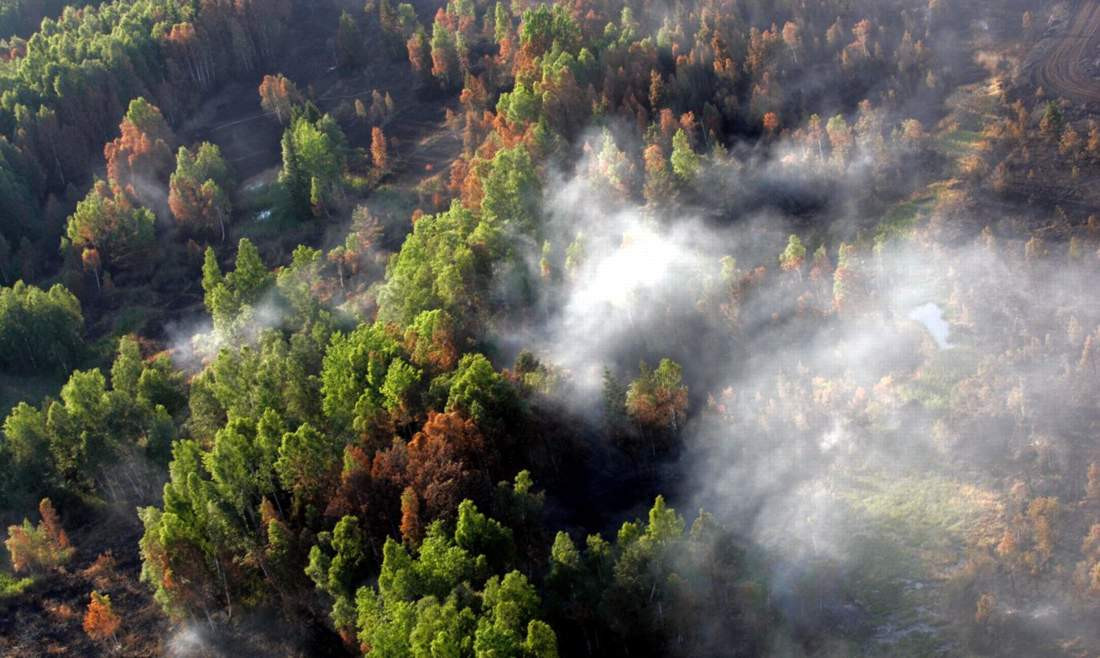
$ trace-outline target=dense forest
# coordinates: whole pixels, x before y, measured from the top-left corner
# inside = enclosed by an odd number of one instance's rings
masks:
[[[0,523],[0,655],[342,656],[1093,656],[1100,650],[1100,244],[1100,78],[1098,1],[836,0],[557,1],[485,0],[0,0]]]

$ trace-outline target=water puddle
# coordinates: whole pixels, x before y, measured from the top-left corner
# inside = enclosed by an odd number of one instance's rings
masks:
[[[943,311],[939,305],[934,302],[930,302],[914,308],[907,317],[922,324],[933,338],[940,349],[949,349],[953,347],[949,341],[950,325],[943,317]]]

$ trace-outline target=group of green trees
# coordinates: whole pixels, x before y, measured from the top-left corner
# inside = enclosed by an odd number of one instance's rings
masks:
[[[135,340],[126,336],[120,341],[118,353],[108,377],[99,369],[73,372],[61,389],[58,400],[47,400],[38,408],[23,401],[13,408],[3,423],[4,439],[0,459],[5,476],[4,486],[13,499],[19,494],[91,494],[114,500],[141,500],[149,494],[148,474],[164,466],[176,435],[176,419],[187,403],[182,375],[173,368],[167,356],[145,361]]]
[[[381,321],[366,324],[321,308],[313,295],[321,264],[317,251],[300,247],[289,266],[272,275],[248,240],[240,242],[235,268],[225,274],[209,250],[203,278],[207,307],[220,330],[232,332],[247,325],[261,302],[283,309],[278,324],[225,345],[191,382],[184,439],[175,441],[162,505],[142,509],[144,576],[164,609],[174,616],[233,620],[244,608],[277,607],[294,616],[323,614],[347,644],[381,655],[429,650],[476,656],[493,651],[508,655],[553,656],[563,646],[625,655],[628,646],[688,641],[705,647],[706,634],[689,632],[689,617],[653,616],[638,593],[679,606],[688,596],[673,581],[708,582],[706,557],[723,534],[703,517],[687,535],[682,520],[659,499],[648,524],[625,524],[613,544],[591,536],[586,552],[577,551],[564,533],[550,547],[542,514],[543,494],[535,492],[527,471],[505,484],[516,464],[530,463],[537,446],[523,438],[534,419],[528,384],[541,365],[525,356],[512,371],[498,372],[486,357],[463,347],[487,306],[464,304],[480,295],[491,271],[463,265],[453,254],[468,250],[471,258],[506,259],[508,241],[493,236],[538,225],[508,222],[523,206],[511,171],[486,205],[498,214],[455,207],[439,216],[422,216],[387,277],[389,286],[409,293],[381,299]],[[642,433],[675,434],[682,423],[687,394],[678,365],[666,359],[624,388],[620,413]],[[715,601],[741,590],[752,576],[732,550],[712,591]],[[747,609],[764,629],[768,616],[761,598],[740,598],[728,622],[743,627]],[[639,619],[626,623],[620,613],[629,602]],[[413,257],[413,249],[439,250],[439,257]],[[472,286],[464,297],[448,290],[458,285]]]
[[[60,15],[63,9],[68,6],[79,7],[93,3],[88,0],[11,0],[0,5],[0,39],[9,39],[13,37],[24,37],[28,36],[38,29],[43,18],[54,18]],[[11,40],[12,45],[17,44],[22,41]]]
[[[232,171],[216,145],[204,142],[192,148],[180,146],[173,163],[172,151],[176,138],[160,110],[141,97],[132,100],[119,128],[120,135],[104,147],[108,177],[96,181],[68,219],[62,252],[70,252],[85,272],[93,273],[98,291],[112,282],[112,273],[148,271],[159,262],[155,255],[166,251],[156,240],[157,219],[154,208],[163,215],[170,214],[184,237],[203,240],[220,238],[224,242],[232,211],[230,196],[234,184]],[[158,189],[166,181],[168,190],[166,206]]]
[[[155,217],[152,211],[139,205],[116,181],[109,182],[100,180],[78,204],[75,212],[70,216],[66,236],[69,244],[81,254],[81,259],[87,269],[94,271],[98,286],[100,282],[99,270],[107,264],[125,269],[137,267],[148,262],[149,251],[155,242]]]
[[[398,253],[389,263],[385,282],[379,293],[379,319],[406,325],[422,312],[438,309],[445,310],[470,330],[486,318],[488,312],[531,301],[534,274],[526,268],[522,246],[526,240],[539,240],[541,233],[541,214],[538,201],[542,193],[541,183],[528,152],[522,146],[499,151],[488,164],[480,208],[472,209],[456,202],[447,210],[435,215],[420,217]],[[489,292],[493,281],[504,278],[511,294],[494,296]]]
[[[342,195],[342,179],[347,159],[348,146],[346,138],[338,123],[329,115],[320,115],[312,105],[307,105],[304,110],[295,110],[289,124],[284,132],[281,143],[283,167],[278,179],[287,194],[289,212],[297,219],[327,215],[329,206]]]
[[[164,110],[169,121],[182,116],[214,84],[273,60],[278,51],[293,4],[288,0],[255,0],[233,3],[194,3],[175,0],[118,1],[79,8],[68,2],[63,11],[52,11],[56,3],[23,1],[4,4],[4,8],[32,20],[46,16],[38,30],[21,47],[17,56],[0,64],[0,77],[7,92],[0,101],[0,224],[0,235],[12,251],[27,240],[21,251],[34,249],[39,256],[51,253],[57,238],[41,220],[40,205],[50,193],[61,194],[67,186],[86,184],[99,151],[131,99],[144,96]],[[44,250],[33,245],[41,240],[47,245]]]
[[[52,371],[67,372],[80,361],[83,348],[84,320],[79,302],[67,289],[60,285],[55,285],[46,291],[18,280],[13,286],[0,288],[0,370],[16,373],[38,373]]]
[[[287,311],[280,328],[264,332],[255,346],[225,347],[191,385],[189,431],[193,439],[176,443],[163,510],[144,511],[147,577],[167,607],[180,612],[231,608],[237,599],[272,602],[275,592],[290,597],[305,584],[302,557],[328,527],[326,517],[336,509],[371,513],[371,523],[364,526],[370,542],[379,547],[389,529],[397,526],[410,494],[424,497],[423,522],[453,513],[461,493],[486,493],[487,464],[496,459],[477,425],[461,416],[465,413],[496,421],[494,431],[503,431],[513,419],[500,416],[513,392],[482,356],[456,360],[450,319],[437,313],[418,318],[404,333],[380,324],[364,324],[346,333],[347,322],[308,302],[318,253],[301,247],[292,265],[273,277],[264,267],[250,242],[241,241],[234,271],[223,275],[209,251],[204,276],[207,303],[218,327],[238,326],[262,297]],[[376,453],[392,454],[395,471],[390,477],[379,474]],[[379,479],[367,509],[361,480]],[[191,564],[186,581],[172,575],[186,555]],[[405,429],[425,424],[412,440],[400,438]],[[471,474],[459,479],[449,469],[464,464]],[[278,551],[288,551],[281,565],[268,563]],[[430,408],[447,409],[450,414],[430,415]],[[247,554],[253,567],[245,568],[239,559]],[[464,447],[449,444],[462,437]]]
[[[229,331],[240,319],[247,323],[252,319],[254,310],[272,283],[273,277],[263,262],[255,245],[246,238],[239,241],[233,271],[223,275],[213,247],[206,248],[202,273],[202,283],[205,305],[212,319],[215,329],[224,333]]]
[[[278,178],[283,202],[277,211],[299,221],[309,217],[325,217],[342,214],[347,208],[349,181],[376,183],[391,171],[390,145],[380,124],[393,112],[393,101],[388,92],[384,97],[375,89],[370,111],[360,98],[354,103],[354,117],[372,122],[369,145],[353,149],[336,118],[331,114],[321,112],[314,102],[306,99],[291,80],[280,74],[265,76],[259,88],[262,108],[285,126],[281,142],[282,167]],[[337,107],[335,114],[344,119],[350,118],[353,111],[347,103]]]
[[[216,145],[204,142],[193,150],[181,146],[176,157],[176,168],[170,178],[168,203],[174,219],[190,234],[200,236],[218,236],[223,242],[226,237],[226,227],[230,220],[231,208],[229,193],[233,186],[232,173]]]
[[[301,614],[304,592],[314,587],[325,595],[334,630],[370,649],[449,645],[462,654],[496,652],[537,656],[555,655],[558,640],[544,616],[554,613],[561,624],[594,624],[596,636],[613,637],[614,617],[574,618],[571,604],[539,600],[548,547],[541,539],[540,503],[526,475],[494,489],[532,450],[520,438],[537,361],[503,373],[467,346],[493,314],[526,302],[534,291],[521,244],[541,240],[540,181],[530,148],[521,143],[489,154],[478,167],[477,201],[421,218],[390,266],[379,294],[379,323],[363,323],[321,307],[315,295],[324,262],[317,251],[301,246],[288,266],[272,274],[251,242],[240,241],[234,269],[226,274],[209,248],[202,274],[206,305],[219,333],[231,338],[187,387],[164,356],[147,362],[132,339],[123,339],[109,376],[96,369],[74,372],[56,400],[16,406],[5,423],[4,465],[23,489],[143,500],[139,474],[114,465],[163,464],[172,451],[162,506],[142,509],[144,576],[170,614],[233,618],[235,607],[277,606]],[[138,172],[155,178],[169,175],[174,138],[165,116],[149,102],[133,100],[116,139],[105,150],[109,180],[98,182],[69,220],[68,241],[98,280],[103,266],[130,268],[153,239],[154,220],[134,182]],[[281,182],[295,216],[321,215],[339,196],[349,146],[336,121],[301,102],[293,87],[271,79],[264,101],[285,123]],[[179,148],[169,182],[168,210],[189,235],[225,236],[231,174],[215,145]],[[645,370],[621,402],[623,412],[645,432],[676,433],[687,401],[677,366],[666,360],[654,375]],[[218,67],[193,47],[191,32],[177,24],[166,37],[193,81],[205,86]],[[456,67],[461,38],[447,52],[448,30],[437,29],[431,43],[433,66],[449,87],[460,83]],[[380,7],[383,29],[406,38],[415,23],[403,11]],[[592,562],[622,560],[636,539],[625,527],[616,548],[590,548]],[[337,46],[345,66],[355,66],[354,23],[343,18]],[[641,531],[647,561],[662,542],[683,540],[670,534],[659,541]],[[503,274],[513,292],[499,297],[492,282]],[[273,307],[279,320],[265,330],[260,314]],[[597,570],[568,577],[599,580],[606,572]],[[506,525],[484,516],[477,507],[489,510]],[[542,39],[529,29],[523,44]]]
[[[428,85],[444,90],[461,90],[464,151],[452,170],[451,192],[476,205],[486,163],[497,150],[523,140],[537,152],[573,142],[591,123],[635,127],[635,139],[619,139],[629,150],[599,154],[608,182],[625,197],[644,199],[655,205],[710,196],[699,176],[707,159],[721,162],[734,135],[777,137],[788,136],[805,145],[808,159],[840,170],[859,162],[858,153],[869,153],[882,162],[875,174],[883,178],[879,191],[905,179],[900,160],[891,156],[890,141],[907,150],[921,130],[911,130],[912,119],[890,126],[881,107],[895,107],[901,98],[925,95],[945,82],[929,72],[943,73],[938,51],[923,44],[934,22],[915,20],[916,12],[884,12],[873,2],[830,2],[807,7],[787,2],[768,8],[768,23],[747,6],[690,5],[670,13],[641,6],[542,5],[520,12],[514,7],[451,1],[439,11],[429,29],[415,28],[407,43],[410,63]],[[846,100],[840,114],[824,119],[812,114],[818,107],[835,107],[827,87]],[[808,88],[800,83],[811,65],[821,85]]]
[[[346,75],[383,59],[406,59],[423,86],[459,96],[463,151],[448,173],[447,202],[420,214],[376,287],[345,291],[368,301],[335,309],[326,303],[380,232],[365,211],[356,213],[346,242],[327,253],[301,245],[277,267],[264,262],[258,244],[241,239],[232,264],[207,247],[201,270],[203,300],[215,328],[190,379],[135,338],[123,337],[111,368],[84,368],[83,318],[76,298],[58,285],[47,292],[21,282],[0,291],[0,370],[19,373],[52,368],[69,377],[54,400],[16,405],[5,420],[0,448],[0,493],[8,500],[99,498],[140,506],[142,578],[169,617],[229,624],[255,610],[276,610],[288,619],[326,624],[350,649],[376,655],[636,655],[761,653],[781,621],[744,547],[702,511],[691,526],[659,496],[644,520],[623,523],[610,540],[583,527],[560,532],[531,473],[553,493],[574,485],[572,433],[605,437],[620,467],[645,471],[680,448],[691,405],[685,369],[668,357],[631,375],[606,371],[602,423],[572,417],[552,395],[568,377],[524,351],[510,369],[499,368],[491,329],[497,321],[530,313],[542,294],[571,285],[585,254],[584,235],[555,235],[543,221],[544,163],[583,148],[592,182],[603,193],[657,207],[705,198],[713,170],[742,171],[725,149],[735,136],[787,137],[814,164],[846,169],[860,150],[885,152],[918,141],[919,124],[888,125],[875,105],[851,103],[827,122],[812,113],[819,92],[784,93],[811,73],[835,82],[846,102],[874,92],[876,102],[898,103],[930,86],[933,54],[921,44],[938,11],[890,12],[869,0],[774,4],[772,25],[760,23],[756,3],[709,2],[665,8],[611,2],[521,6],[449,0],[425,27],[412,5],[377,0],[362,13],[341,12],[332,43],[337,65]],[[49,20],[0,71],[12,90],[0,99],[0,218],[0,257],[48,236],[35,218],[45,196],[82,183],[120,115],[119,135],[104,148],[107,179],[94,182],[67,222],[64,246],[103,287],[109,271],[138,270],[155,247],[155,212],[169,212],[184,236],[226,241],[235,176],[215,144],[179,145],[170,125],[213,85],[273,60],[295,4],[287,0],[208,1],[114,1]],[[741,309],[772,282],[798,304],[790,335],[847,314],[861,314],[874,300],[873,245],[840,243],[834,269],[823,238],[791,236],[743,272],[731,255],[703,274],[691,316],[738,337],[745,325]],[[366,156],[288,78],[270,74],[260,84],[261,107],[283,125],[279,181],[288,215],[297,221],[343,211],[347,174]],[[759,394],[759,414],[736,416],[711,396],[711,417],[736,429],[750,458],[780,431],[812,440],[833,395],[851,416],[875,417],[864,389],[799,370]],[[43,512],[45,527],[21,526],[14,536],[26,546],[64,549]],[[1039,504],[1027,538],[1048,549],[1054,506]],[[388,170],[386,138],[376,124],[369,153],[375,172]],[[166,210],[138,183],[143,176],[168,186]],[[1085,377],[1095,359],[1080,336],[1075,376]],[[592,122],[608,127],[594,147],[575,143]],[[0,278],[15,280],[4,258]],[[889,381],[871,394],[887,398]]]

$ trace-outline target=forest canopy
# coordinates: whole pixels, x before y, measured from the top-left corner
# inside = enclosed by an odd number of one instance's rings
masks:
[[[1093,655],[1100,646],[1100,449],[1096,448],[1100,303],[1093,281],[1100,272],[1100,135],[1089,55],[1100,33],[1096,3],[969,3],[956,0],[700,0],[694,3],[272,0],[0,0],[0,514],[7,532],[0,573],[0,654],[446,656]]]

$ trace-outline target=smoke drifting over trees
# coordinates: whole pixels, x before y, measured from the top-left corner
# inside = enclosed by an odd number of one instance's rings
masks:
[[[1100,648],[1100,406],[1100,196],[1100,129],[1093,117],[1097,4],[899,0],[631,2],[416,2],[122,0],[96,3],[0,2],[0,410],[0,508],[9,559],[0,566],[0,654],[593,656],[1092,655]]]

